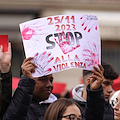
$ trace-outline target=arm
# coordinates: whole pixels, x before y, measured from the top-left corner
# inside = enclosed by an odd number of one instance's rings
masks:
[[[91,77],[90,78],[90,83],[87,87],[87,106],[85,116],[86,120],[103,120],[104,106],[104,97],[102,85],[101,86],[104,77],[103,76],[103,69],[101,65],[99,65],[100,70],[99,68],[98,70],[98,68],[94,67],[95,71],[92,70],[93,73]]]
[[[26,59],[25,59],[21,67],[22,68],[23,76],[22,74],[21,79],[15,92],[12,99],[10,104],[8,108],[7,109],[6,113],[4,115],[3,120],[24,120],[27,114],[32,98],[34,89],[36,82],[33,78],[32,76],[32,72],[34,71],[35,66],[30,60],[33,58],[28,58]]]
[[[2,105],[1,103],[1,109],[0,114],[1,112],[0,117],[2,118],[6,110],[10,103],[12,96],[12,76],[11,69],[9,72],[5,73],[1,73],[1,83],[2,87],[1,91],[2,95],[1,98],[2,102],[1,100]]]
[[[85,115],[86,120],[103,120],[104,106],[104,97],[102,85],[98,90],[90,90],[90,85],[88,85],[87,88],[87,94],[88,92],[87,99],[87,107]]]
[[[0,117],[2,120],[3,115],[5,112],[11,100],[12,94],[12,74],[10,69],[11,65],[11,45],[10,42],[8,46],[8,50],[7,52],[3,52],[3,48],[1,45],[0,50],[0,70],[1,74],[0,79],[0,88],[1,86],[0,91],[1,89],[0,96],[0,104],[1,102],[0,109]]]
[[[29,106],[31,102],[34,89],[35,85],[35,80],[28,78],[25,76],[21,76],[21,78],[17,88],[14,94],[10,104],[5,114],[4,115],[3,120],[24,120],[27,114],[27,112],[29,108]]]

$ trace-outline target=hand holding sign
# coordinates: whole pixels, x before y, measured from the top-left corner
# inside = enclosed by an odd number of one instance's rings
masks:
[[[25,59],[22,64],[21,67],[23,75],[29,78],[34,79],[34,77],[32,75],[33,72],[34,74],[35,70],[35,69],[37,66],[32,62],[30,61],[34,58],[33,57],[29,57]]]
[[[90,80],[90,89],[92,90],[96,90],[100,88],[98,87],[100,87],[102,83],[104,78],[103,74],[104,70],[102,66],[103,65],[97,65],[100,67],[98,68],[94,66],[94,70],[91,70],[93,73]]]

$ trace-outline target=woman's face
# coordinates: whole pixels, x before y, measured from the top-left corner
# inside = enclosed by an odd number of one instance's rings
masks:
[[[81,112],[79,108],[75,105],[74,104],[69,106],[68,106],[64,114],[63,115],[62,119],[60,120],[81,120]]]
[[[116,120],[120,120],[120,93],[119,93],[116,99],[116,103],[114,107],[113,106],[114,110],[114,119]]]

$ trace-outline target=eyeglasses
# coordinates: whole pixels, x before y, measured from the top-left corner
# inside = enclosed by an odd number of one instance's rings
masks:
[[[112,100],[111,102],[113,103],[111,104],[113,108],[115,105],[118,105],[120,111],[120,102],[116,100]]]
[[[77,116],[73,114],[69,114],[71,115],[62,116],[61,118],[65,118],[71,120],[82,120],[82,118],[77,118]]]

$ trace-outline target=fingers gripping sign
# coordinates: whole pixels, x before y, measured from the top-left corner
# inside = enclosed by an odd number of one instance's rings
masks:
[[[23,75],[27,76],[28,78],[32,78],[33,79],[32,73],[36,72],[35,71],[35,67],[38,67],[33,63],[30,61],[34,58],[32,57],[30,57],[26,59],[23,61],[22,67],[21,65]]]
[[[104,70],[102,66],[101,65],[97,65],[100,67],[98,68],[94,66],[94,70],[90,70],[93,72],[92,76],[90,76],[90,86],[91,90],[94,90],[99,89],[99,88],[101,85],[104,78],[103,74]]]
[[[48,64],[54,59],[54,57],[50,57],[51,55],[51,53],[47,53],[45,50],[44,52],[40,54],[38,53],[36,53],[36,54],[33,59],[34,60],[31,60],[33,63],[37,65],[37,69],[36,67],[35,72],[38,72],[35,74],[39,76],[36,76],[36,77],[45,75],[49,73],[52,69],[53,68],[49,68],[45,69]],[[34,72],[33,75],[34,76],[35,76]]]

